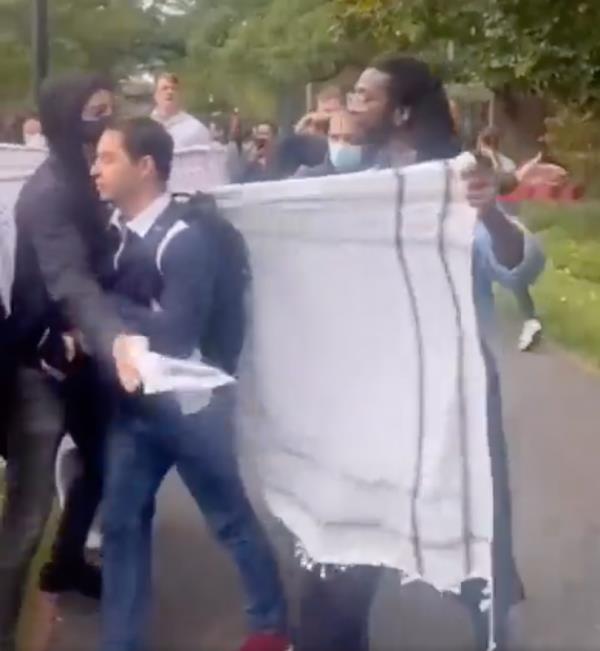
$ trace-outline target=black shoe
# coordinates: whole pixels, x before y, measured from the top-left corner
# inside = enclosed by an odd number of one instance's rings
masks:
[[[41,591],[53,594],[59,594],[69,592],[76,592],[90,599],[100,600],[102,591],[101,569],[96,566],[84,562],[67,566],[51,562],[42,567],[39,579],[39,587]]]

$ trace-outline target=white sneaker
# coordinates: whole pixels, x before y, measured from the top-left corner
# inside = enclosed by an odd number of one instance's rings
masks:
[[[58,500],[61,510],[64,508],[68,491],[71,484],[74,479],[82,470],[82,464],[79,453],[71,437],[67,434],[63,438],[57,452],[55,467],[55,483]]]
[[[542,323],[537,319],[530,319],[525,322],[519,339],[518,345],[520,352],[525,352],[530,350],[539,342],[542,331]]]

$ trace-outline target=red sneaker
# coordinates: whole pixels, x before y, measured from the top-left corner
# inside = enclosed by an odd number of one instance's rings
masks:
[[[292,646],[289,640],[280,635],[268,633],[257,633],[248,638],[239,651],[292,651]]]

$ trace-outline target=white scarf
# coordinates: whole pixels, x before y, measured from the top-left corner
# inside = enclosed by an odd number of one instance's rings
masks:
[[[264,494],[273,513],[293,532],[315,563],[383,565],[399,569],[411,577],[420,577],[442,589],[455,589],[466,577],[490,578],[493,507],[486,416],[486,377],[472,296],[471,251],[475,215],[460,196],[452,165],[437,163],[409,167],[400,174],[388,171],[224,189],[219,198],[222,208],[243,233],[250,249],[253,276],[252,329],[240,370],[241,427],[254,446]]]

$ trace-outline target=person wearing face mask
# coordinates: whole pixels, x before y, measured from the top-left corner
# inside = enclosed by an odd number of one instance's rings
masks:
[[[329,128],[327,153],[325,159],[321,164],[314,167],[302,167],[295,176],[301,178],[306,178],[348,173],[360,171],[363,166],[363,160],[362,133],[357,118],[347,110],[343,109],[331,115]]]
[[[40,121],[49,146],[49,156],[22,187],[15,209],[17,233],[16,259],[9,330],[16,368],[13,386],[15,396],[5,430],[7,459],[5,502],[0,525],[0,651],[13,651],[27,576],[52,506],[55,452],[66,427],[77,441],[83,460],[83,472],[71,487],[50,560],[40,575],[40,589],[53,594],[73,590],[91,597],[100,597],[100,572],[84,561],[84,544],[101,496],[102,435],[110,410],[110,385],[118,380],[126,390],[135,390],[140,383],[131,358],[132,345],[114,308],[101,289],[110,276],[111,243],[105,216],[89,175],[89,158],[113,111],[112,84],[95,75],[75,74],[45,82],[40,95]]]

